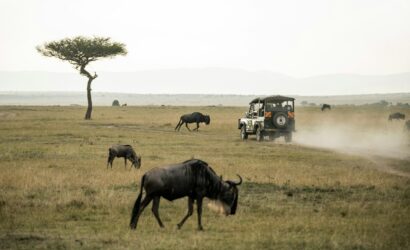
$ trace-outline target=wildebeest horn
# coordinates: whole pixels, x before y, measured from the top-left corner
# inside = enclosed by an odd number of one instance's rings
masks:
[[[238,174],[237,175],[239,178],[240,179],[239,182],[235,183],[235,185],[241,185],[242,181],[242,177]]]
[[[237,175],[239,178],[240,179],[239,182],[235,182],[230,180],[226,181],[227,182],[231,184],[232,185],[240,185],[242,183],[242,179],[240,175],[237,174]]]

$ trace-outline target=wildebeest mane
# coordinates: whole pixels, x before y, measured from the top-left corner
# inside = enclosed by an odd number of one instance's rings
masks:
[[[222,183],[220,177],[218,177],[214,170],[205,162],[201,160],[195,159],[191,159],[183,162],[185,164],[189,164],[191,167],[192,172],[194,176],[194,185],[201,185],[206,184],[204,185],[208,188],[207,192],[209,196],[209,198],[214,199],[216,198],[216,194],[219,193],[220,190],[223,184]]]

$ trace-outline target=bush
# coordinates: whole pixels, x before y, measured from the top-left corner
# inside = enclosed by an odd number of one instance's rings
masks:
[[[112,106],[120,106],[120,104],[118,100],[114,100],[112,104]]]

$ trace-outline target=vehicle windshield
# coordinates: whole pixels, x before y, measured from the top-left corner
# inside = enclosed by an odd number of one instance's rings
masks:
[[[256,116],[262,116],[263,110],[263,103],[252,103],[249,108],[249,109],[248,113],[247,113],[249,117]]]

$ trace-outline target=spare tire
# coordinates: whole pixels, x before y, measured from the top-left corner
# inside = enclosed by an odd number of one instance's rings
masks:
[[[286,113],[282,112],[277,112],[273,117],[273,124],[278,128],[283,128],[287,127],[288,123],[288,118]]]

